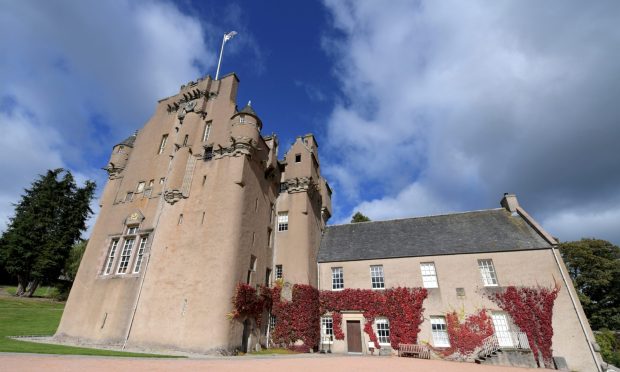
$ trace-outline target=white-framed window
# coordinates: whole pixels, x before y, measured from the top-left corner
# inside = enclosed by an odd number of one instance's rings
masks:
[[[119,239],[113,239],[111,243],[109,250],[108,255],[106,262],[104,271],[104,275],[109,275],[112,271],[113,263],[115,258],[117,247],[118,247]]]
[[[134,267],[133,273],[139,273],[143,260],[143,258],[147,243],[148,239],[148,236],[142,236],[140,240],[135,262]]]
[[[288,230],[288,212],[279,212],[278,215],[278,230],[279,232]]]
[[[321,317],[321,342],[324,343],[332,343],[333,341],[333,320],[331,316],[324,316],[326,317]]]
[[[450,339],[448,336],[448,328],[446,325],[446,318],[442,316],[431,316],[431,332],[433,335],[433,345],[436,347],[450,347]]]
[[[136,226],[128,226],[127,229],[127,235],[135,235],[137,232],[138,228],[137,224]]]
[[[269,320],[269,327],[272,333],[275,329],[276,325],[276,320],[277,320],[275,315],[271,314],[270,313]]]
[[[143,192],[145,187],[145,183],[144,181],[140,181],[137,186],[136,191],[136,193],[141,193]]]
[[[432,333],[433,343],[435,347],[449,347],[450,345],[445,318],[446,317],[440,316],[431,316],[430,321],[431,319],[431,327]]]
[[[434,262],[427,262],[423,263],[420,263],[420,266],[424,288],[438,288],[438,283],[435,266]]]
[[[244,124],[245,122],[245,117],[244,115],[240,115],[239,118],[239,123]]]
[[[479,259],[478,263],[484,286],[498,286],[498,282],[496,274],[493,263],[491,259]]]
[[[377,335],[378,341],[380,345],[389,345],[390,343],[390,334],[389,323],[388,319],[382,318],[375,320],[375,323],[377,331]]]
[[[333,267],[332,270],[332,290],[339,290],[344,289],[344,285],[343,268],[341,267]]]
[[[203,133],[202,142],[206,142],[208,140],[210,133],[211,129],[212,121],[209,121],[205,123],[205,125]]]
[[[136,238],[130,237],[132,238],[126,238],[124,242],[123,248],[121,253],[120,260],[117,272],[117,274],[125,274],[127,271],[135,239]]]
[[[161,140],[160,145],[158,152],[158,154],[162,154],[164,152],[168,136],[168,134],[164,134],[166,135],[163,135]]]
[[[282,279],[283,275],[283,266],[281,265],[276,265],[275,276],[276,279]]]
[[[385,288],[384,279],[383,266],[381,265],[371,265],[370,268],[372,289],[383,289]]]

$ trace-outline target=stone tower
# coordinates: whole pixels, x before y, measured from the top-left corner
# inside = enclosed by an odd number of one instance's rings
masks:
[[[234,73],[217,80],[208,77],[181,86],[179,94],[158,101],[155,113],[142,129],[114,147],[107,168],[109,178],[100,200],[101,210],[94,227],[61,321],[56,337],[80,339],[102,344],[122,344],[155,348],[187,350],[201,353],[233,349],[262,342],[266,329],[260,329],[251,321],[232,321],[226,317],[232,310],[231,300],[237,283],[267,284],[278,278],[293,283],[317,284],[316,258],[321,234],[331,213],[331,190],[320,174],[317,142],[312,135],[299,136],[282,161],[277,160],[278,142],[276,135],[262,137],[262,120],[249,104],[241,110],[237,110],[236,99],[239,80]]]

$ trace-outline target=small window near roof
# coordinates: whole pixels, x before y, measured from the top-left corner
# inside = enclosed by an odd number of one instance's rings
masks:
[[[297,163],[301,162],[301,154],[296,154],[295,157],[295,162]]]
[[[385,287],[384,281],[383,266],[381,265],[371,265],[370,267],[371,277],[371,281],[372,289],[384,289]]]
[[[437,279],[435,266],[434,262],[428,262],[424,263],[420,263],[420,267],[423,281],[424,288],[438,288],[438,283]]]
[[[491,259],[482,259],[478,261],[479,267],[483,282],[485,286],[498,286],[498,283],[496,274],[493,263]]]

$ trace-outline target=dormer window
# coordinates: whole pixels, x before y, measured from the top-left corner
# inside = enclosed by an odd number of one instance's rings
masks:
[[[245,122],[245,115],[240,115],[239,118],[239,122],[240,124],[244,124]]]

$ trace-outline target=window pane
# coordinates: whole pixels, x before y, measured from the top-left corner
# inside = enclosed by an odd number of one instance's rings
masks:
[[[118,274],[122,274],[126,273],[131,255],[132,250],[135,240],[134,238],[129,238],[125,240],[121,254],[119,265],[117,272]]]
[[[344,287],[343,272],[343,268],[341,267],[335,267],[337,268],[332,268],[332,289],[334,290],[343,289]]]
[[[445,319],[445,318],[441,316],[431,317],[431,322],[433,342],[435,347],[449,347],[450,345]]]
[[[114,259],[119,241],[120,240],[116,239],[112,241],[109,251],[108,257],[106,261],[105,267],[104,274],[107,275],[111,273]]]
[[[322,317],[321,320],[321,332],[322,342],[325,343],[333,341],[333,319],[330,317]]]
[[[144,252],[147,244],[148,236],[143,236],[140,241],[139,248],[137,254],[136,260],[133,272],[135,273],[139,273],[142,264]]]
[[[385,287],[384,280],[383,268],[382,265],[374,265],[370,267],[371,271],[371,280],[372,288],[375,289],[382,289]]]
[[[422,275],[423,283],[424,288],[438,288],[438,283],[436,273],[435,266],[433,262],[426,263],[421,263],[420,266]]]
[[[208,140],[211,128],[211,121],[210,121],[205,124],[205,128],[204,129],[202,141],[204,142]]]
[[[288,229],[288,212],[279,212],[278,215],[278,231],[287,231]]]
[[[281,279],[283,276],[283,266],[281,265],[276,265],[276,269],[275,276],[276,274],[276,279]]]
[[[389,338],[390,336],[389,323],[387,319],[376,319],[375,322],[377,330],[378,343],[383,344],[389,344],[390,342]]]
[[[498,283],[494,267],[491,259],[484,259],[482,260],[478,260],[480,270],[484,286],[497,286]]]

